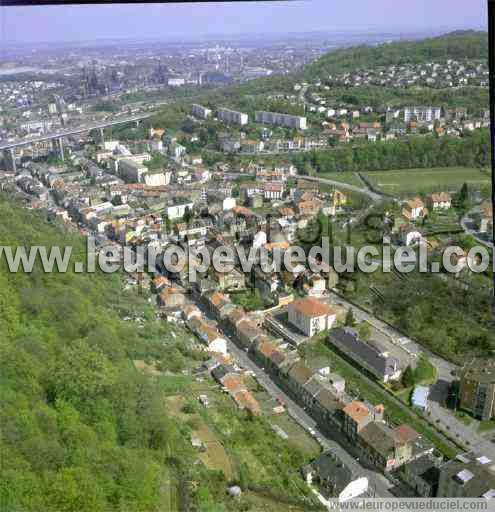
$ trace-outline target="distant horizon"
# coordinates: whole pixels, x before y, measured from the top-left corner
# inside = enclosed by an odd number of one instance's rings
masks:
[[[292,35],[302,36],[307,35],[315,36],[350,35],[377,36],[381,35],[386,36],[400,37],[406,39],[413,36],[428,38],[442,37],[457,32],[471,32],[488,33],[488,29],[478,28],[441,27],[436,29],[416,30],[412,29],[408,31],[399,30],[395,31],[375,30],[334,30],[328,31],[320,30],[306,31],[274,32],[268,34],[255,32],[251,33],[232,34],[227,33],[191,35],[181,41],[175,36],[169,39],[157,36],[128,36],[100,37],[84,40],[66,40],[46,41],[42,40],[36,41],[19,41],[4,39],[1,43],[12,47],[19,46],[31,46],[37,44],[47,46],[66,46],[70,45],[81,46],[92,44],[118,42],[139,43],[151,42],[173,44],[184,44],[221,41],[230,42],[238,42],[260,39],[268,42],[272,40],[277,41]]]
[[[3,44],[82,44],[99,41],[150,40],[176,43],[179,38],[189,42],[201,40],[241,38],[263,36],[267,39],[293,34],[327,33],[342,34],[384,34],[403,35],[426,34],[437,35],[459,30],[487,31],[487,9],[485,0],[470,0],[467,6],[463,0],[416,0],[411,3],[402,5],[393,0],[377,0],[373,1],[351,0],[336,4],[323,0],[296,1],[168,4],[123,4],[2,7],[0,11],[0,39]]]

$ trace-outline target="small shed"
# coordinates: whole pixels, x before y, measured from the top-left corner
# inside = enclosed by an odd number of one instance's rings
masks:
[[[426,411],[428,407],[428,400],[430,389],[426,386],[416,386],[414,389],[411,400],[413,406],[424,411]]]

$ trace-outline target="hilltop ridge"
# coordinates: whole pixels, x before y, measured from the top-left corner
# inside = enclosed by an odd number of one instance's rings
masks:
[[[482,32],[471,30],[465,31],[455,31],[439,36],[416,41],[405,41],[381,44],[376,46],[359,45],[354,47],[339,49],[326,54],[307,66],[304,72],[305,79],[320,77],[337,72],[344,72],[364,68],[412,63],[418,63],[435,60],[458,59],[472,59],[483,60],[488,58],[488,51],[487,32]]]

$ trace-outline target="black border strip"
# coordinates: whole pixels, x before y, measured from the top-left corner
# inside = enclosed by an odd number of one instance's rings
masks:
[[[493,240],[495,244],[495,0],[488,0],[488,19],[489,41],[489,62],[490,84],[490,101],[491,123],[491,141],[492,187],[492,200],[493,214],[492,229]],[[495,321],[495,273],[493,279],[493,290],[492,288],[493,299],[492,310],[494,319]]]

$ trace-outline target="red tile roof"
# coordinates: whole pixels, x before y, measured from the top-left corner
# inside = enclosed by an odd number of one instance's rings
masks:
[[[327,305],[323,303],[312,297],[307,297],[295,301],[288,307],[293,307],[297,311],[307,316],[312,317],[319,317],[325,315],[330,315],[334,313],[332,309]]]

